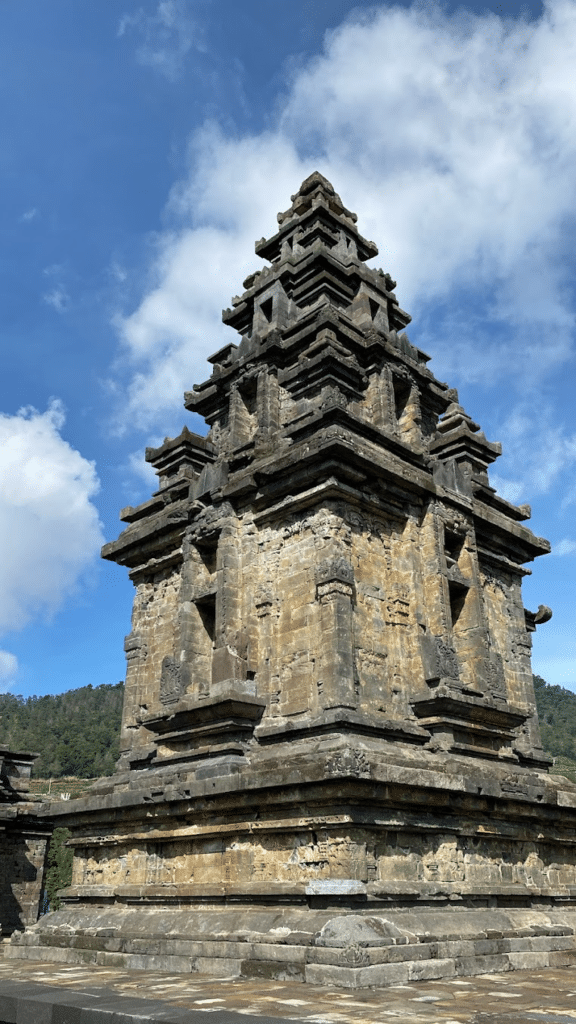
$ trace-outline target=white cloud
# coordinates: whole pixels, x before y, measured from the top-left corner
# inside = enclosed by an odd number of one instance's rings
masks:
[[[161,0],[154,14],[148,15],[142,7],[133,15],[126,14],[121,18],[117,32],[118,38],[134,32],[141,41],[136,51],[136,57],[139,63],[158,71],[173,83],[181,76],[186,56],[194,45],[197,50],[202,48],[198,26],[190,19],[188,4],[183,0]]]
[[[176,186],[170,198],[170,209],[186,223],[193,218],[199,225],[166,234],[160,240],[150,288],[134,314],[116,321],[124,343],[126,355],[136,369],[129,387],[128,401],[122,410],[123,422],[147,427],[151,420],[161,422],[167,409],[181,408],[183,390],[206,375],[205,358],[230,339],[230,330],[221,323],[221,311],[231,296],[241,290],[244,277],[258,266],[254,250],[255,232],[270,220],[270,210],[285,208],[287,198],[302,175],[302,167],[289,144],[277,137],[245,140],[245,144],[227,141],[215,128],[207,128],[202,135],[198,173]],[[239,180],[237,163],[250,166],[245,180]]]
[[[4,650],[0,650],[0,693],[5,692],[14,684],[18,670],[18,662],[16,656],[9,652]]]
[[[508,479],[495,472],[490,472],[490,483],[504,499],[514,504],[520,503],[527,493],[525,484],[521,481]]]
[[[42,296],[44,302],[54,308],[57,312],[62,313],[67,312],[70,306],[71,299],[67,291],[63,285],[58,285]]]
[[[110,263],[107,269],[109,277],[118,284],[123,284],[126,280],[128,275],[124,266],[117,260],[113,259]]]
[[[547,494],[558,488],[561,478],[568,479],[576,467],[576,435],[569,432],[563,424],[557,422],[558,411],[541,397],[529,395],[527,400],[516,402],[508,416],[504,417],[496,427],[497,439],[503,441],[503,455],[489,475],[491,483],[503,497],[515,504],[531,497]],[[563,502],[564,506],[574,499],[575,491],[570,500],[570,492]]]
[[[21,222],[28,223],[35,219],[38,216],[39,212],[36,207],[32,207],[24,212],[21,216],[20,219]]]
[[[149,462],[146,461],[142,449],[131,453],[128,458],[128,467],[129,471],[140,483],[145,485],[146,492],[157,490],[159,483],[158,478],[154,469]],[[159,446],[163,443],[161,437],[154,440],[150,440],[150,446],[155,447]]]
[[[220,323],[220,310],[241,287],[245,270],[254,269],[253,239],[274,233],[276,211],[283,210],[302,179],[316,167],[331,179],[346,205],[360,213],[359,228],[381,246],[380,263],[399,281],[399,302],[415,315],[414,339],[434,353],[436,373],[456,374],[461,381],[496,381],[510,375],[511,364],[526,385],[565,362],[572,347],[573,302],[565,263],[558,257],[574,234],[576,133],[576,1],[551,0],[538,22],[444,12],[432,6],[377,7],[358,13],[326,38],[323,54],[297,70],[277,108],[275,126],[257,136],[226,138],[218,129],[207,127],[192,139],[189,175],[173,189],[168,208],[175,227],[158,238],[148,288],[137,310],[117,322],[132,375],[124,420],[151,427],[193,382],[206,377],[205,357],[232,336]]]
[[[54,280],[53,287],[42,295],[43,301],[60,313],[64,313],[68,311],[70,307],[71,299],[62,279],[66,274],[66,268],[61,264],[55,263],[44,267],[42,272],[45,276]]]
[[[22,409],[15,415],[0,414],[0,565],[0,631],[19,629],[36,614],[54,612],[75,589],[81,576],[98,553],[103,537],[96,509],[91,500],[99,486],[94,464],[84,458],[63,439],[60,432],[65,420],[61,404],[53,399],[45,413],[30,408]]]
[[[576,541],[568,539],[564,539],[552,546],[552,555],[562,556],[574,554],[576,551]]]

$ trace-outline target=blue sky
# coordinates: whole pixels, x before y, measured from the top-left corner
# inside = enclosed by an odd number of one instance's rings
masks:
[[[325,173],[381,252],[375,263],[395,276],[399,301],[414,315],[409,337],[432,355],[434,374],[458,388],[463,406],[505,450],[490,476],[504,497],[533,504],[532,530],[551,539],[555,553],[537,562],[525,585],[526,607],[551,604],[555,618],[536,635],[533,667],[549,681],[576,689],[576,524],[575,290],[576,180],[576,0],[523,4],[408,5],[265,0],[4,0],[0,4],[0,264],[2,363],[0,392],[0,688],[28,696],[117,681],[124,676],[123,638],[130,628],[132,588],[123,569],[99,560],[99,546],[119,533],[118,509],[145,500],[154,488],[142,451],[183,428],[203,429],[182,407],[182,392],[209,375],[206,357],[229,339],[219,315],[257,264],[253,240],[274,233],[277,213],[313,168]]]

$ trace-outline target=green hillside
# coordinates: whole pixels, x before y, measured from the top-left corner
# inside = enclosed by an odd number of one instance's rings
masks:
[[[58,695],[26,698],[10,694],[0,694],[0,745],[15,751],[26,750],[37,752],[40,756],[34,765],[33,776],[39,779],[59,778],[65,776],[92,778],[112,774],[119,754],[118,745],[124,686],[122,682],[115,685],[106,684],[94,688],[90,685]]]
[[[534,684],[541,731],[542,741],[544,749],[555,758],[567,758],[572,761],[576,759],[576,694],[558,685],[549,685],[539,676],[534,676]]]
[[[116,685],[86,686],[63,694],[26,698],[10,694],[0,694],[0,744],[14,750],[34,750],[42,755],[35,763],[33,775],[38,779],[57,779],[69,776],[86,779],[112,774],[118,755],[118,742],[124,689],[123,682]],[[574,770],[576,759],[576,694],[558,685],[548,685],[540,676],[534,676],[534,684],[544,749],[556,759],[555,770],[565,769],[566,774]]]

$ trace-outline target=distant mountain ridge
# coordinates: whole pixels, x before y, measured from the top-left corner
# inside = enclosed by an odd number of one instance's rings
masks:
[[[38,779],[60,778],[70,776],[87,779],[113,774],[119,751],[118,747],[124,690],[124,683],[93,686],[89,685],[62,694],[27,698],[10,694],[0,694],[0,744],[14,750],[33,750],[41,755],[34,765],[33,776]],[[558,685],[549,685],[539,676],[533,676],[544,749],[555,758],[568,758],[576,762],[576,694]]]
[[[12,750],[29,750],[41,754],[33,767],[33,777],[49,779],[70,776],[93,778],[113,774],[119,754],[119,738],[124,689],[124,683],[93,686],[89,685],[57,695],[36,696],[27,698],[11,694],[0,694],[0,744]]]

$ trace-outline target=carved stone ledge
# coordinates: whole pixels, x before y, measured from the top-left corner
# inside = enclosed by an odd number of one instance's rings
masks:
[[[273,725],[267,721],[257,726],[255,735],[261,743],[276,743],[308,735],[316,735],[335,731],[363,735],[371,735],[408,741],[412,744],[424,744],[429,738],[429,733],[415,722],[407,720],[394,720],[381,715],[371,715],[345,708],[331,708],[319,714],[305,715],[299,718],[276,720]]]
[[[482,725],[509,733],[527,720],[528,715],[526,711],[508,704],[505,710],[500,707],[485,701],[462,695],[451,694],[444,692],[430,697],[413,701],[412,706],[418,718],[422,719],[432,716],[439,717],[448,716],[452,719]]]
[[[266,704],[264,700],[238,692],[231,691],[224,695],[199,701],[184,697],[172,706],[168,715],[166,705],[155,709],[142,720],[142,724],[155,735],[156,755],[150,762],[150,766],[157,766],[161,761],[180,760],[194,760],[200,757],[220,757],[228,753],[242,754],[262,715]]]

